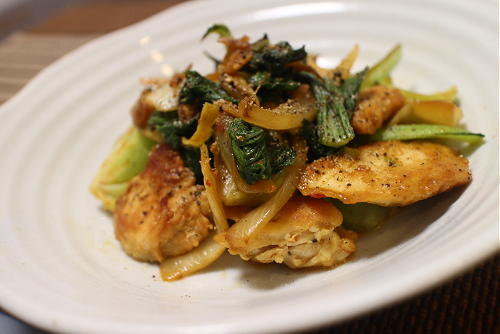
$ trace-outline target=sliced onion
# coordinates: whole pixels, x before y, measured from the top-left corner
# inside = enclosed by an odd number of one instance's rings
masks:
[[[287,168],[285,179],[283,184],[270,200],[246,214],[243,218],[231,227],[225,234],[225,240],[229,246],[230,253],[236,253],[245,248],[252,236],[260,229],[266,225],[287,202],[296,190],[302,171],[306,163],[306,145],[302,142],[298,142],[293,145],[297,153],[294,164]]]
[[[227,38],[223,37],[219,38],[219,42],[225,44],[227,48],[226,54],[224,58],[221,63],[217,67],[217,71],[220,73],[227,73],[231,74],[235,73],[241,69],[246,64],[252,59],[253,54],[251,46],[249,42],[249,36],[244,36],[239,39]]]
[[[450,102],[454,102],[457,97],[457,89],[455,85],[446,90],[430,94],[422,94],[406,90],[400,89],[399,90],[407,100],[416,101],[427,101],[442,100]]]
[[[166,281],[173,281],[194,273],[205,268],[217,260],[225,252],[225,247],[218,244],[213,238],[216,233],[211,233],[197,248],[185,254],[167,259],[162,262],[160,268],[162,279]],[[204,179],[205,188],[206,188],[209,205],[213,214],[213,217],[217,232],[225,232],[228,228],[227,220],[224,213],[224,209],[216,188],[217,185],[215,177],[212,172],[209,161],[208,150],[204,144],[200,147],[201,155],[200,163]]]
[[[324,78],[332,78],[335,72],[340,73],[342,79],[347,79],[350,75],[350,71],[354,63],[358,56],[359,52],[359,46],[356,44],[351,50],[341,61],[337,67],[333,68],[326,68],[320,67],[317,63],[317,55],[312,54],[308,54],[306,60],[306,64],[312,68]]]
[[[228,229],[228,225],[227,220],[225,216],[222,202],[219,197],[219,193],[217,190],[217,182],[215,177],[212,172],[209,161],[208,150],[205,144],[200,147],[201,158],[200,161],[202,173],[204,178],[204,183],[207,193],[207,197],[213,216],[216,227],[219,233],[226,231]]]
[[[334,69],[320,67],[317,63],[317,57],[319,57],[315,54],[308,54],[306,58],[306,62],[307,66],[310,66],[317,74],[318,72],[318,76],[325,78],[331,78],[333,75]]]
[[[235,184],[241,192],[252,193],[270,193],[276,191],[276,186],[272,180],[260,180],[253,184],[248,184],[242,179],[236,166],[230,141],[229,135],[227,132],[228,123],[230,122],[230,117],[222,117],[220,124],[215,133],[217,145],[219,150],[220,155],[224,164],[231,175]]]
[[[416,124],[420,123],[427,124],[434,124],[450,126],[457,126],[459,121],[462,119],[463,115],[462,110],[452,102],[435,100],[437,101],[411,101],[406,103],[405,106],[396,113],[388,124],[391,126],[397,124]]]
[[[347,79],[350,75],[350,71],[359,54],[359,46],[360,45],[356,44],[346,57],[343,58],[340,63],[340,64],[334,69],[340,73],[343,79]]]
[[[185,138],[182,138],[182,144],[187,146],[200,147],[204,142],[210,138],[213,132],[212,128],[215,122],[219,112],[219,106],[214,104],[209,103],[205,103],[202,108],[200,118],[198,122],[197,128],[194,134],[189,139]]]
[[[234,181],[232,176],[222,162],[222,161],[217,162],[216,158],[216,165],[218,186],[219,194],[225,206],[249,206],[254,207],[259,205],[270,199],[273,193],[250,193],[244,192],[239,189]],[[273,176],[272,180],[278,188],[281,184],[280,181],[282,181],[282,173],[278,173],[277,177]],[[226,217],[227,215],[227,209],[226,211]]]
[[[213,238],[215,233],[211,233],[198,247],[186,254],[166,259],[161,263],[160,270],[162,279],[166,281],[172,281],[177,280],[201,270],[205,268],[217,260],[225,251],[225,247],[222,246],[215,242]]]
[[[240,101],[237,108],[233,105],[224,101],[220,102],[224,111],[231,115],[242,119],[249,123],[259,126],[266,129],[277,130],[287,130],[301,127],[303,120],[307,120],[311,121],[315,118],[317,111],[314,100],[289,100],[272,109],[265,108],[261,106],[256,95],[247,96]]]
[[[247,81],[243,77],[237,76],[232,76],[224,72],[220,77],[220,82],[221,86],[229,95],[238,100],[240,100],[246,96],[255,94],[255,92]]]

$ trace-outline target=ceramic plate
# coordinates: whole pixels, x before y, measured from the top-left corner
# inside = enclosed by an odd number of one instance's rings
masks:
[[[274,332],[300,330],[334,323],[415,294],[457,274],[495,252],[498,246],[498,4],[495,0],[474,2],[453,0],[425,1],[217,1],[189,2],[161,13],[141,23],[98,39],[69,54],[45,70],[24,89],[0,109],[0,296],[1,306],[25,321],[50,331],[73,333],[122,333],[207,332],[225,333]],[[308,50],[322,55],[321,63],[326,66],[334,64],[357,42],[362,50],[357,67],[373,63],[397,43],[403,44],[404,56],[393,76],[398,86],[429,92],[457,85],[468,129],[486,134],[486,143],[469,157],[474,180],[469,186],[407,208],[382,229],[359,239],[359,249],[352,261],[334,270],[320,271],[292,271],[278,265],[251,265],[228,255],[204,272],[173,283],[161,282],[157,266],[133,261],[123,253],[113,235],[112,221],[88,191],[90,181],[115,139],[130,124],[129,109],[141,90],[138,78],[181,70],[191,63],[202,73],[211,71],[211,63],[203,54],[204,49],[219,55],[224,51],[212,37],[200,45],[200,36],[213,22],[225,22],[236,35],[246,34],[255,39],[268,32],[273,41],[290,40],[296,47],[305,44]]]

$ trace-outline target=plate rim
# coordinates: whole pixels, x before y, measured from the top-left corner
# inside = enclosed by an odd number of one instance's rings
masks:
[[[175,5],[144,20],[131,25],[101,36],[78,47],[47,66],[16,94],[0,107],[0,117],[10,109],[22,102],[26,95],[44,81],[46,76],[51,75],[60,67],[69,62],[81,52],[94,49],[116,38],[127,34],[165,16],[172,16],[176,13],[196,6],[200,3],[207,3],[211,0],[185,2]],[[422,284],[403,290],[382,301],[378,301],[367,304],[365,308],[357,311],[353,314],[333,321],[329,321],[326,313],[322,316],[308,321],[301,320],[296,330],[308,329],[336,323],[357,317],[395,302],[409,299],[421,292],[437,286],[468,270],[498,252],[498,245],[490,244],[489,248],[484,247],[480,257],[471,257],[454,266],[444,266],[448,269],[443,272],[441,267],[440,276],[426,281]],[[26,312],[26,306],[25,301],[19,300],[12,296],[5,298],[6,294],[1,292],[4,290],[0,286],[1,304],[6,312],[38,328],[51,331],[61,332],[84,333],[77,328],[70,326],[54,328],[41,320],[31,312]],[[284,330],[290,330],[290,323],[280,327],[275,325],[272,329],[264,328],[269,332],[280,332]],[[432,264],[437,267],[441,266],[448,259],[444,258]],[[122,331],[109,328],[113,333],[127,333],[130,331]],[[200,327],[179,328],[175,330],[186,331]],[[150,333],[164,331],[164,327],[151,330]],[[36,302],[29,306],[36,310]],[[80,318],[76,317],[75,321],[80,320],[85,321],[84,317]],[[250,333],[263,328],[254,328]],[[210,328],[210,330],[222,328]]]

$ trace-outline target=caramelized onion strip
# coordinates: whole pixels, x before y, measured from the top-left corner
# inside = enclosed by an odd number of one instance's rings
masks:
[[[286,174],[283,184],[276,192],[271,199],[248,213],[228,230],[225,235],[225,241],[229,247],[229,251],[233,253],[238,253],[238,250],[245,248],[251,237],[261,228],[266,225],[287,202],[296,190],[302,171],[306,163],[306,149],[305,144],[301,142],[293,144],[297,154],[294,164],[287,168]]]
[[[160,271],[163,280],[168,281],[176,280],[201,270],[205,268],[217,260],[224,252],[225,248],[214,241],[213,237],[216,233],[211,233],[198,247],[186,254],[167,259],[161,263]],[[228,229],[228,224],[224,213],[224,209],[216,188],[217,184],[215,177],[212,172],[209,161],[208,150],[204,144],[200,147],[201,155],[201,160],[200,162],[204,180],[208,200],[212,213],[217,232],[221,233]]]
[[[211,233],[198,247],[186,254],[166,259],[161,263],[160,270],[162,279],[166,281],[174,281],[199,271],[205,268],[217,260],[225,251],[225,247],[222,246],[215,242],[213,238],[215,233]]]
[[[247,96],[240,101],[237,108],[226,105],[222,107],[225,112],[235,117],[242,119],[247,122],[261,127],[266,129],[275,130],[287,130],[301,127],[303,120],[307,120],[311,121],[315,118],[317,111],[313,100],[290,100],[283,103],[272,109],[262,107],[254,94],[253,96]]]
[[[215,177],[211,170],[209,157],[208,152],[206,145],[203,145],[200,147],[201,159],[200,161],[202,173],[204,178],[204,184],[206,189],[208,201],[212,212],[214,221],[216,228],[219,233],[226,231],[228,228],[228,223],[224,211],[222,202],[219,196],[219,193],[217,189],[217,182]]]
[[[182,138],[182,144],[188,146],[199,147],[207,140],[211,137],[213,132],[212,128],[215,122],[219,112],[219,106],[214,104],[209,103],[205,103],[202,108],[200,118],[198,122],[197,128],[194,134],[189,139],[185,138]]]

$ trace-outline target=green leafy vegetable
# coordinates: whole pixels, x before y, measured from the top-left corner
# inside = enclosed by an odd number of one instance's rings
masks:
[[[288,97],[287,93],[299,87],[301,84],[300,82],[296,81],[290,76],[272,76],[270,72],[259,71],[248,79],[249,84],[255,89],[259,88],[258,89],[258,95],[261,101],[276,100],[283,99],[287,99]]]
[[[271,174],[273,175],[281,172],[284,168],[293,164],[295,160],[296,156],[296,152],[289,147],[281,145],[277,141],[273,141],[268,145],[270,160],[271,158]]]
[[[183,159],[185,166],[191,169],[195,175],[198,184],[202,184],[203,178],[200,165],[199,163],[200,153],[198,148],[185,147],[181,143],[181,137],[191,137],[196,130],[197,124],[197,117],[185,122],[178,119],[177,111],[172,112],[154,112],[151,116],[148,122],[148,126],[160,133],[165,143],[178,151]]]
[[[318,88],[314,89],[317,98],[319,109],[317,119],[317,130],[319,139],[321,144],[332,147],[339,147],[345,145],[354,138],[354,132],[350,124],[350,120],[349,115],[345,109],[343,102],[340,98],[334,98],[326,94],[324,90]]]
[[[369,68],[365,68],[365,69],[346,79],[341,86],[339,92],[342,96],[344,100],[344,104],[345,108],[349,115],[349,118],[352,118],[357,102],[358,93],[360,89],[362,82]]]
[[[191,169],[194,174],[196,178],[196,184],[203,184],[203,175],[201,170],[200,159],[200,148],[188,147],[185,146],[181,151],[181,156],[184,162],[185,166]]]
[[[239,119],[235,119],[230,123],[229,130],[229,135],[231,139],[231,145],[238,170],[247,184],[252,184],[261,179],[268,179],[271,175],[271,169],[270,162],[266,145],[265,131],[261,128],[245,122]]]
[[[178,119],[177,111],[173,111],[171,112],[153,112],[148,122],[148,126],[157,131],[168,145],[177,150],[181,149],[181,137],[191,137],[194,132],[195,132],[197,124],[197,117],[185,122]]]
[[[270,100],[277,101],[289,98],[288,92],[299,87],[301,83],[293,79],[293,71],[285,67],[288,63],[296,61],[302,61],[306,58],[307,54],[304,47],[295,50],[288,42],[282,42],[272,45],[265,34],[261,39],[252,44],[253,55],[251,60],[244,66],[243,71],[253,75],[249,79],[249,83],[255,88],[259,87],[258,94],[259,98],[263,101],[268,101]]]
[[[228,131],[237,168],[240,174],[247,184],[253,184],[258,181],[270,179],[272,175],[277,173],[294,162],[296,154],[294,150],[279,143],[271,139],[267,131],[257,126],[248,123],[240,119],[234,119],[229,125]]]
[[[284,65],[294,61],[304,60],[307,55],[304,46],[298,49],[293,49],[288,42],[280,42],[274,45],[271,45],[265,42],[267,38],[258,44],[254,44],[254,53],[252,58],[248,64],[242,70],[252,73],[260,71],[266,71],[270,72],[283,70]]]
[[[114,210],[116,199],[126,191],[129,181],[143,170],[148,160],[149,154],[155,142],[144,136],[137,128],[133,127],[120,137],[114,146],[112,151],[101,166],[90,187],[92,193],[103,202],[104,208],[110,211]]]
[[[251,44],[252,51],[255,52],[261,52],[265,47],[269,46],[270,42],[268,37],[267,34],[264,34],[263,37],[256,41]]]
[[[336,199],[327,198],[326,200],[332,204],[341,211],[343,218],[342,226],[350,230],[353,230],[357,232],[364,232],[373,230],[379,227],[392,216],[393,216],[397,208],[391,207],[383,207],[373,204],[365,203],[345,204]]]
[[[218,83],[212,82],[195,71],[186,71],[185,74],[186,77],[185,82],[180,92],[179,103],[191,104],[197,101],[201,103],[208,102],[212,102],[221,99],[229,101],[236,104],[238,101],[230,96],[222,89]]]
[[[268,72],[261,71],[256,73],[248,79],[248,83],[254,88],[256,88],[265,84],[269,82],[271,76],[272,75]]]
[[[478,133],[471,133],[464,129],[441,125],[425,124],[399,124],[401,125],[396,125],[386,128],[382,128],[373,135],[368,138],[373,141],[404,140],[427,139],[452,139],[472,143],[477,143],[482,141],[485,135]]]
[[[216,57],[212,55],[206,51],[204,51],[204,55],[212,61],[214,62],[214,68],[215,72],[217,70],[217,66],[221,63],[221,60],[216,58]]]
[[[300,72],[299,77],[309,83],[312,88],[315,97],[318,110],[316,131],[320,144],[331,147],[339,147],[345,145],[354,138],[354,132],[350,123],[350,119],[356,104],[357,96],[362,79],[367,69],[346,80],[338,89],[323,80],[308,72]]]
[[[323,145],[320,143],[315,124],[307,120],[304,119],[300,134],[306,141],[308,148],[307,154],[308,156],[308,161],[313,161],[325,156],[331,155],[338,151],[338,148],[335,148]]]
[[[361,90],[377,84],[387,81],[391,72],[396,66],[400,60],[402,52],[401,49],[401,45],[398,44],[381,60],[371,68],[366,75],[361,85]]]
[[[219,37],[231,37],[231,33],[229,29],[226,25],[222,24],[213,24],[212,26],[208,28],[204,35],[202,36],[201,40],[203,40],[208,36],[215,33],[219,35]],[[209,59],[213,61],[215,65],[215,69],[217,69],[217,67],[221,62],[221,60],[217,59],[217,58],[205,51],[204,53]]]
[[[208,28],[204,35],[202,36],[201,40],[203,40],[208,36],[215,33],[216,34],[217,34],[221,37],[231,37],[231,33],[229,29],[226,25],[222,24],[213,24],[212,26]]]
[[[258,72],[251,77],[250,77],[248,81],[251,86],[256,87],[261,87],[261,89],[272,91],[287,91],[295,89],[299,87],[301,83],[294,80],[292,78],[278,77],[271,76],[270,72]]]

